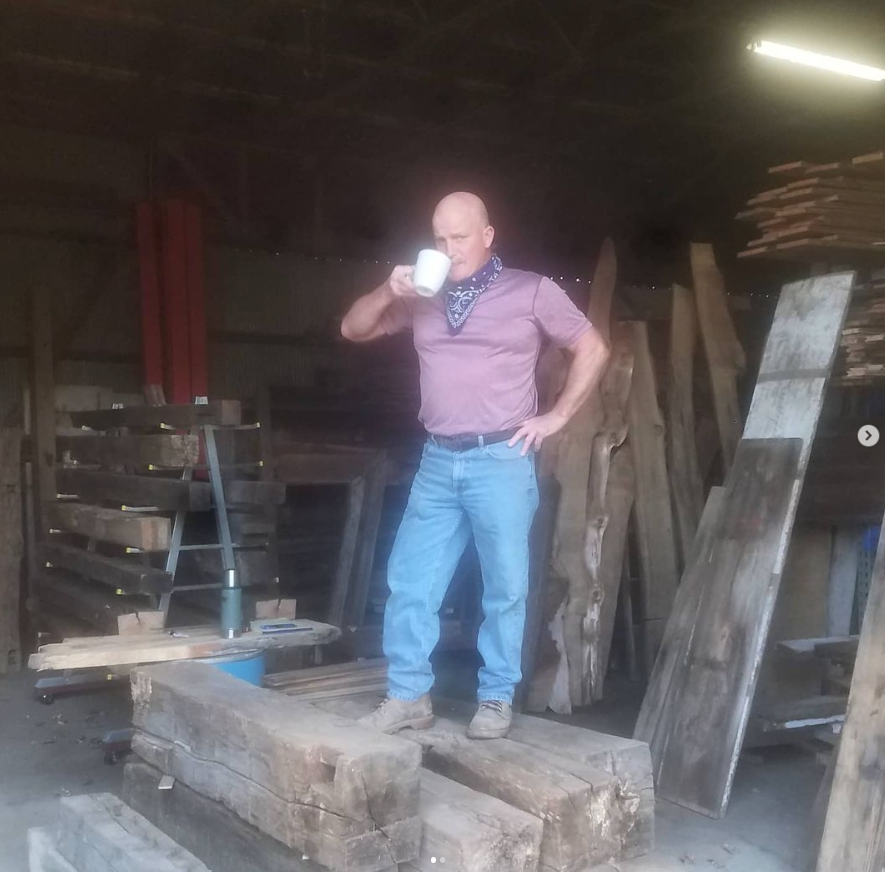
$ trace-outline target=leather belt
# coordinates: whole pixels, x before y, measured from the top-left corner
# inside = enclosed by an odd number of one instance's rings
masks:
[[[508,430],[488,434],[455,436],[451,437],[429,434],[429,439],[439,446],[452,451],[464,451],[476,448],[508,441],[519,431],[516,427]]]

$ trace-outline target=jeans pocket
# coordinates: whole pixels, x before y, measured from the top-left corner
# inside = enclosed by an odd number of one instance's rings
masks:
[[[483,450],[488,456],[498,460],[513,461],[527,461],[532,453],[525,457],[521,454],[524,443],[522,440],[511,448],[506,440],[490,445],[484,446]]]

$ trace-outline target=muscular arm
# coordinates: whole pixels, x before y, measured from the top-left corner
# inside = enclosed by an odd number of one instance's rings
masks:
[[[344,338],[354,342],[366,342],[380,337],[385,334],[383,320],[386,313],[397,301],[417,295],[411,280],[412,266],[396,266],[387,281],[373,291],[356,300],[342,321],[341,331]]]
[[[590,328],[573,345],[565,349],[570,359],[563,389],[551,411],[524,422],[509,444],[514,445],[524,439],[522,453],[526,454],[532,448],[538,451],[544,439],[562,429],[588,398],[601,379],[609,356],[609,348],[597,330]]]

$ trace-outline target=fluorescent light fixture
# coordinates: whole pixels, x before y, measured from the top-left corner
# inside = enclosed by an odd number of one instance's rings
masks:
[[[841,74],[853,76],[874,81],[885,81],[885,70],[777,43],[766,41],[757,41],[748,46],[753,52]]]

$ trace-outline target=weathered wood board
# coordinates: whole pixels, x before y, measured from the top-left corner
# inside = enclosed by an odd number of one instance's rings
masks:
[[[539,868],[563,872],[643,854],[650,849],[653,840],[651,776],[646,745],[574,728],[574,734],[543,735],[544,728],[558,726],[525,715],[514,715],[515,738],[478,742],[466,738],[466,713],[450,701],[445,701],[438,710],[456,713],[458,721],[438,716],[433,729],[405,732],[400,735],[423,746],[423,767],[540,818],[544,823]],[[318,708],[356,719],[371,710],[373,699],[369,694],[315,703]],[[583,743],[579,733],[588,733]]]
[[[22,577],[23,537],[20,450],[22,433],[20,429],[2,428],[0,432],[0,675],[19,670],[21,663],[21,646],[19,628],[19,608]]]
[[[848,635],[850,631],[856,590],[860,551],[863,527],[845,524],[837,529],[834,536],[827,602],[827,633],[831,636]]]
[[[541,820],[495,798],[474,790],[423,768],[421,775],[420,811],[423,825],[421,853],[410,865],[421,872],[436,872],[440,867],[455,872],[533,872],[537,869],[543,829]]]
[[[323,867],[247,823],[219,802],[211,800],[178,781],[172,790],[159,790],[158,786],[164,773],[136,758],[126,764],[123,780],[122,797],[126,803],[208,866],[214,872],[242,872],[253,869],[263,872],[323,872]],[[384,872],[396,872],[392,867]]]
[[[165,510],[208,511],[211,507],[211,487],[207,482],[189,481],[152,475],[129,475],[121,473],[70,468],[61,468],[56,471],[57,486],[60,493],[79,496],[84,501],[99,503],[105,501],[136,507],[149,506]]]
[[[50,542],[39,547],[40,562],[56,567],[70,570],[86,578],[100,582],[126,594],[159,594],[168,591],[172,585],[172,576],[166,572],[141,563],[137,558],[114,558],[72,546]]]
[[[135,428],[158,428],[162,425],[175,429],[185,429],[205,424],[211,424],[219,426],[230,425],[239,425],[241,421],[241,403],[236,400],[219,400],[200,405],[172,404],[161,406],[131,406],[118,409],[107,409],[71,413],[73,427],[83,427],[95,430],[106,430],[124,427]]]
[[[171,522],[168,518],[112,509],[106,509],[86,504],[62,502],[48,502],[45,507],[50,524],[54,527],[99,540],[136,548],[146,551],[166,551],[171,545]]]
[[[363,728],[314,707],[235,679],[206,664],[185,663],[135,670],[132,676],[135,735],[132,749],[146,761],[213,800],[220,801],[251,824],[328,867],[345,872],[380,870],[418,856],[421,829],[418,809],[420,750],[411,743]]]
[[[703,483],[699,467],[695,433],[696,427],[694,408],[694,361],[697,331],[697,322],[692,292],[676,283],[673,288],[669,367],[667,391],[667,457],[681,560],[683,568],[691,548],[703,508]]]
[[[178,468],[196,465],[199,461],[200,439],[195,435],[134,435],[122,436],[104,435],[98,436],[85,433],[81,436],[58,436],[56,441],[58,453],[80,463],[95,464],[105,467],[121,466],[141,468],[151,466]]]
[[[80,872],[65,859],[58,850],[55,832],[51,827],[34,827],[29,829],[27,833],[28,849],[28,866],[29,872]]]
[[[101,633],[114,633],[117,629],[117,620],[119,616],[151,607],[147,597],[117,596],[105,589],[64,570],[38,569],[31,581],[31,597],[40,607],[62,612],[86,623]]]
[[[586,512],[587,521],[583,556],[590,582],[583,596],[570,606],[581,614],[582,666],[582,704],[601,699],[608,659],[626,544],[626,532],[635,492],[635,480],[630,447],[623,445],[627,432],[627,405],[631,388],[634,360],[632,332],[618,324],[611,327],[611,356],[599,390],[602,409],[601,427],[593,440]]]
[[[653,672],[634,735],[651,745],[659,796],[713,816],[722,816],[726,807],[790,538],[803,477],[850,294],[853,273],[841,273],[790,284],[783,289],[766,346],[738,458],[728,475],[720,511],[695,549],[679,591],[679,604],[667,628],[664,648]]]
[[[731,465],[741,433],[741,417],[737,392],[737,377],[746,367],[746,359],[729,311],[723,278],[717,266],[712,246],[701,243],[691,243],[690,254],[699,323],[709,368],[724,471]]]
[[[569,581],[567,606],[563,618],[564,650],[568,679],[570,706],[581,706],[585,701],[584,661],[582,627],[592,581],[584,557],[584,547],[587,534],[587,495],[594,441],[602,426],[604,417],[603,399],[598,385],[559,435],[556,450],[555,476],[561,487],[553,544],[553,565],[557,573]],[[612,300],[616,281],[617,265],[613,242],[608,238],[602,246],[594,274],[587,317],[604,338],[608,338]]]
[[[885,780],[882,775],[885,765],[885,706],[882,701],[885,690],[885,535],[880,535],[849,697],[847,716],[843,727],[817,868],[819,872],[879,872],[885,864]]]
[[[76,869],[86,872],[211,872],[206,866],[141,815],[110,793],[64,797],[60,798],[59,823],[55,838],[58,853]]]
[[[586,679],[588,683],[588,700],[598,701],[602,699],[614,631],[619,593],[628,541],[629,522],[635,499],[635,475],[631,447],[625,444],[618,449],[611,460],[606,490],[604,525],[600,523],[600,529],[588,535],[586,557],[589,566],[594,567],[594,583],[584,622],[584,635],[586,650]]]
[[[285,633],[264,634],[249,632],[231,640],[220,638],[218,630],[204,627],[177,628],[174,636],[164,633],[123,636],[113,635],[84,639],[70,639],[61,643],[45,645],[29,658],[29,668],[41,671],[57,669],[69,669],[153,663],[200,658],[235,650],[254,648],[278,648],[303,647],[326,644],[335,641],[340,635],[340,630],[327,624],[297,619],[298,630]]]
[[[628,430],[635,471],[635,511],[642,599],[640,611],[643,643],[642,649],[646,673],[650,673],[661,642],[666,621],[671,609],[678,582],[675,530],[666,458],[664,424],[658,404],[656,379],[649,343],[647,325],[643,322],[628,322],[627,327],[632,333],[634,360],[632,385],[628,403]]]

